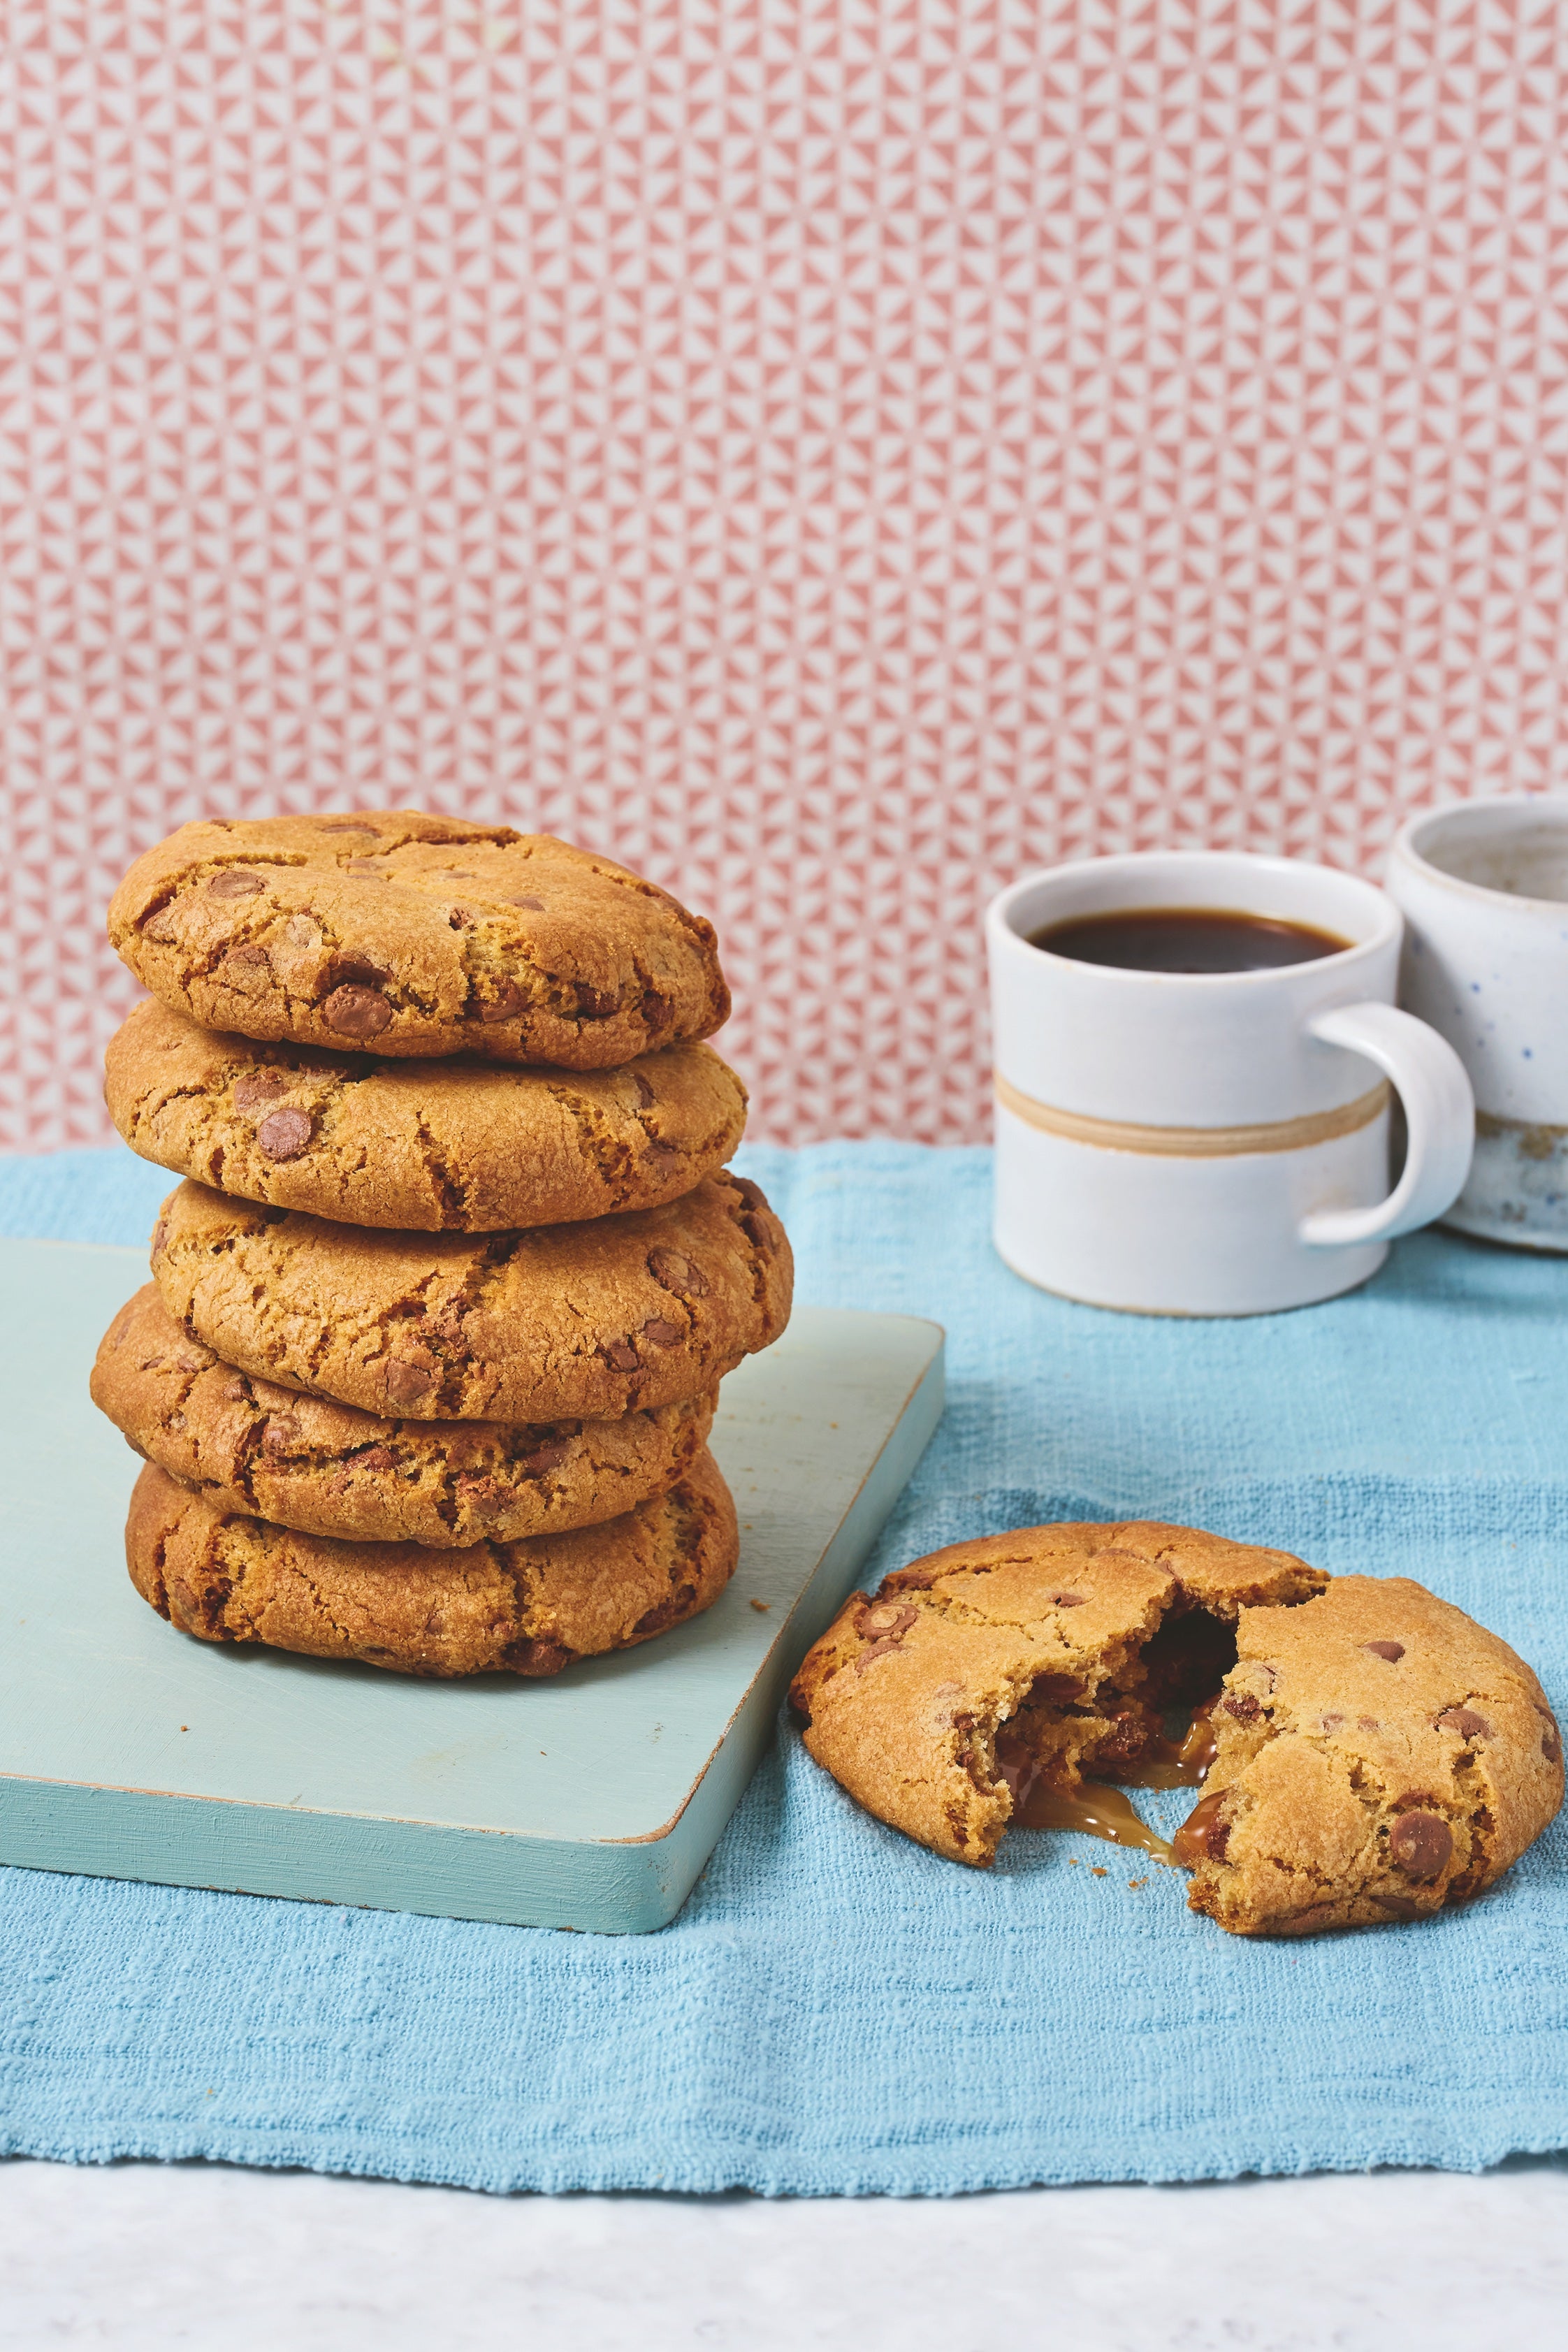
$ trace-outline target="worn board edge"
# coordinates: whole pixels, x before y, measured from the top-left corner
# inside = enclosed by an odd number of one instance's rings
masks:
[[[944,1402],[943,1333],[932,1323],[933,1350],[806,1583],[735,1708],[681,1809],[657,1836],[629,1841],[580,1841],[70,1782],[0,1774],[0,1864],[61,1873],[521,1925],[605,1933],[647,1933],[667,1925],[683,1905],[763,1756],[789,1678],[847,1593],[939,1422]]]

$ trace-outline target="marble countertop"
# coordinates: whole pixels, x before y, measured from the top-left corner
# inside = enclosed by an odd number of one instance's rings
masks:
[[[195,2165],[80,2168],[20,2160],[0,2164],[0,2334],[10,2352],[75,2343],[147,2352],[184,2346],[220,2352],[654,2352],[708,2346],[744,2352],[984,2351],[1007,2339],[1074,2352],[1359,2352],[1396,2343],[1450,2352],[1559,2341],[1568,2301],[1568,2158],[1516,2161],[1480,2178],[1413,2172],[1197,2185],[1058,2188],[940,2200],[779,2200],[603,2196],[491,2198],[461,2190]]]

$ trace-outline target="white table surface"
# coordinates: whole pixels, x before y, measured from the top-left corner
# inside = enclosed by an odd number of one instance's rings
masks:
[[[1049,2189],[945,2200],[487,2197],[464,2191],[195,2165],[85,2168],[0,2162],[0,2342],[11,2352],[69,2345],[258,2352],[660,2352],[679,2347],[776,2352],[892,2347],[899,2352],[1380,2352],[1408,2345],[1426,2352],[1545,2352],[1568,2342],[1568,2161],[1515,2161],[1481,2178],[1405,2172],[1191,2186]]]

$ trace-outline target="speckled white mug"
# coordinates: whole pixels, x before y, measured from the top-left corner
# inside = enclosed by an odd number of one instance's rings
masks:
[[[1404,827],[1391,854],[1387,887],[1406,918],[1399,990],[1400,1003],[1447,1037],[1465,1064],[1478,1104],[1476,1145],[1468,1179],[1444,1223],[1488,1239],[1544,1251],[1568,1251],[1568,795],[1479,799],[1419,815]]]
[[[1005,1263],[1039,1286],[1089,1303],[1135,1311],[1200,1316],[1262,1313],[1324,1299],[1365,1280],[1384,1262],[1389,1240],[1438,1216],[1458,1194],[1469,1160],[1474,1106],[1463,1066],[1441,1035],[1394,1004],[1403,924],[1385,893],[1348,874],[1283,858],[1198,852],[1131,855],[1078,862],[1026,877],[998,896],[987,913],[997,1094],[994,1237]],[[1138,908],[1224,908],[1308,926],[1346,941],[1336,953],[1275,969],[1194,976],[1080,962],[1032,943],[1031,934],[1069,919]],[[1410,1143],[1401,1181],[1389,1191],[1389,1085],[1403,1099]]]

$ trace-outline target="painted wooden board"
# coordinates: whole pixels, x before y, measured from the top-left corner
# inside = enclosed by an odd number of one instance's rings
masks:
[[[760,1758],[790,1673],[849,1589],[941,1415],[943,1337],[938,1325],[906,1318],[799,1307],[784,1339],[725,1380],[712,1444],[743,1523],[739,1571],[711,1612],[641,1650],[584,1663],[544,1683],[496,1675],[447,1685],[258,1649],[207,1645],[173,1632],[136,1595],[124,1571],[122,1524],[138,1463],[87,1396],[88,1373],[98,1341],[118,1307],[147,1276],[140,1251],[0,1240],[0,1861],[33,1867],[518,1923],[633,1933],[663,1926],[682,1904]]]

